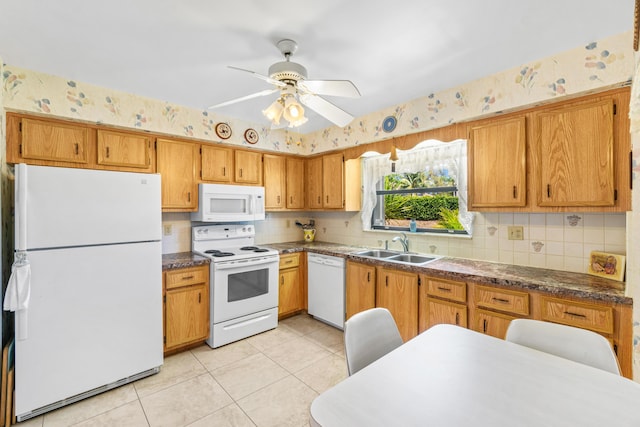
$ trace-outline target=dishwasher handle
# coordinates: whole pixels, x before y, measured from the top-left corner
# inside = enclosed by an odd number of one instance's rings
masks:
[[[308,262],[311,263],[319,264],[328,266],[333,267],[344,267],[344,263],[343,259],[339,258],[333,259],[331,259],[336,257],[334,257],[330,258],[317,256],[309,256],[308,258]]]

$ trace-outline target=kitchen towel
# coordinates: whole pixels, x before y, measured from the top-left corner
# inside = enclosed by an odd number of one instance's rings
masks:
[[[27,313],[30,297],[30,287],[31,271],[29,263],[24,252],[18,252],[16,254],[4,299],[4,310],[16,312],[16,326],[20,325],[16,329],[16,338],[20,340],[27,340]]]

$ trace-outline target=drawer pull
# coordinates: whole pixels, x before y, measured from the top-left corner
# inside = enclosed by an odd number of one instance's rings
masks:
[[[453,291],[449,288],[438,286],[437,289],[444,292],[450,292]]]
[[[459,313],[456,313],[455,318],[455,324],[458,325],[459,325]]]
[[[502,298],[493,297],[492,300],[497,302],[505,304],[509,304],[510,302],[510,300]]]
[[[183,280],[189,280],[194,278],[194,275],[189,275],[191,276],[184,276],[180,279]]]
[[[288,264],[290,264],[294,261],[291,259],[287,260],[283,263]]]
[[[565,312],[563,313],[571,316],[578,317],[586,319],[587,317],[586,315],[572,312],[567,311],[563,311]]]

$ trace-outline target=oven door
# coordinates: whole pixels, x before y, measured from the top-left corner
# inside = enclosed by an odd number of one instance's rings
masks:
[[[279,306],[278,305],[278,279],[279,257],[274,255],[240,260],[215,262],[213,266],[212,289],[212,313],[213,323],[217,323]]]

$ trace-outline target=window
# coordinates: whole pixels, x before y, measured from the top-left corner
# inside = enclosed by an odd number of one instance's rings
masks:
[[[434,141],[425,141],[411,150],[403,151],[398,150],[398,161],[392,162],[389,158],[389,154],[367,157],[363,161],[364,195],[362,221],[365,229],[376,229],[459,234],[471,234],[472,217],[466,210],[466,141],[460,140],[449,143]]]

